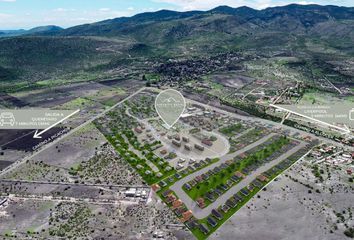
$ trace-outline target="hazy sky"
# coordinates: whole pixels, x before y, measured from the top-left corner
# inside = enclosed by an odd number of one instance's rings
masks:
[[[167,9],[180,11],[195,10],[206,10],[221,5],[228,5],[233,7],[244,6],[244,5],[258,9],[262,9],[273,6],[285,5],[291,3],[308,4],[313,3],[325,5],[354,6],[354,0],[310,0],[306,1],[302,0],[297,1],[285,0],[190,0],[0,0],[0,29],[10,29],[29,28],[37,26],[50,25],[58,25],[62,27],[67,27],[112,18],[124,16],[131,16],[140,12],[155,11],[162,9]]]

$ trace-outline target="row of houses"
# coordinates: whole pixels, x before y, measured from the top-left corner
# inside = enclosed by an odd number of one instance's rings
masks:
[[[162,195],[163,199],[172,210],[179,218],[179,220],[183,223],[187,222],[189,220],[193,217],[193,214],[191,210],[188,210],[180,198],[179,200],[172,190],[169,189],[162,193]]]
[[[233,163],[232,159],[228,161],[226,161],[226,162],[219,165],[205,173],[197,176],[193,179],[187,183],[184,184],[184,188],[187,190],[191,190],[192,188],[198,184],[208,180],[210,177],[216,174],[225,169]],[[243,177],[244,175],[238,172],[237,175],[241,174]]]

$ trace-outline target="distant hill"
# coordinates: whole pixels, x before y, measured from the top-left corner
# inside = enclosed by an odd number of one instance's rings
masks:
[[[156,12],[139,14],[129,18],[126,17],[113,19],[95,23],[76,26],[55,33],[64,36],[82,35],[99,36],[109,36],[130,35],[138,37],[141,36],[145,37],[151,34],[150,27],[161,29],[153,40],[162,40],[164,36],[160,36],[171,30],[182,30],[178,26],[182,24],[194,29],[184,36],[192,35],[197,31],[215,32],[242,33],[250,33],[260,31],[276,31],[302,33],[308,33],[312,31],[316,31],[317,25],[330,24],[335,22],[343,28],[343,24],[339,21],[348,20],[354,20],[354,8],[350,8],[334,6],[306,5],[300,5],[293,4],[286,6],[269,8],[262,10],[257,10],[247,7],[232,8],[227,6],[221,6],[208,11],[200,11],[180,12],[164,10]],[[165,24],[167,22],[172,24]]]
[[[18,29],[20,30],[0,30],[0,37],[16,36],[18,36],[23,34],[27,31],[23,29]]]
[[[49,26],[43,26],[37,27],[27,30],[22,29],[18,30],[0,30],[0,37],[9,37],[27,35],[32,34],[36,34],[51,35],[58,31],[63,30],[63,28],[57,26],[51,25],[47,25]]]
[[[128,37],[146,46],[145,49],[149,49],[149,53],[154,52],[154,49],[167,47],[179,55],[181,50],[189,47],[201,52],[218,52],[233,49],[248,48],[279,47],[288,46],[292,44],[296,38],[317,38],[326,41],[329,45],[354,42],[354,8],[333,6],[303,5],[292,4],[286,6],[269,8],[262,10],[257,10],[247,7],[232,8],[227,6],[222,6],[206,11],[198,11],[180,12],[165,10],[154,12],[138,14],[132,17],[125,17],[107,20],[91,24],[81,25],[47,34],[54,36],[90,36],[113,37]],[[354,49],[348,49],[350,53],[354,53]]]
[[[34,34],[38,33],[41,34],[45,33],[43,34],[48,34],[56,32],[63,30],[64,29],[58,26],[52,25],[48,25],[50,26],[42,26],[33,28],[27,31],[26,30],[26,34]]]
[[[268,8],[263,10],[257,10],[247,7],[232,8],[227,6],[220,6],[208,11],[197,11],[179,12],[167,10],[143,13],[130,17],[124,17],[106,20],[90,24],[81,25],[65,29],[55,26],[40,27],[29,30],[20,30],[16,32],[0,31],[0,36],[7,36],[22,35],[17,37],[0,39],[0,70],[7,79],[19,79],[27,81],[38,81],[46,79],[81,79],[84,71],[85,78],[89,80],[117,72],[119,68],[124,68],[128,63],[146,67],[144,63],[148,60],[161,61],[165,59],[192,58],[198,58],[212,56],[216,54],[237,51],[249,52],[261,55],[267,54],[272,55],[282,54],[304,58],[316,62],[316,66],[325,66],[323,62],[337,59],[341,61],[345,58],[354,57],[354,8],[347,7],[291,4],[286,6]]]

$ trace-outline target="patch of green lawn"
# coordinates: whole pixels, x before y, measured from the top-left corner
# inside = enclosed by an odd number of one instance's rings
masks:
[[[241,160],[238,160],[234,162],[226,168],[219,172],[219,173],[212,176],[207,180],[203,182],[199,183],[190,190],[189,191],[183,188],[186,193],[194,200],[200,197],[204,197],[205,194],[209,191],[216,188],[222,184],[226,185],[227,182],[236,171],[241,171],[247,167],[256,164],[266,158],[267,158],[280,149],[284,146],[288,144],[290,140],[285,137],[281,137],[268,145],[262,149],[248,156]]]

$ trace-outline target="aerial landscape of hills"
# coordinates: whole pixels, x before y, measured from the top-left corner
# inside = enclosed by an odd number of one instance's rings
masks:
[[[299,57],[311,62],[343,59],[354,54],[352,42],[354,41],[354,8],[331,6],[307,5],[293,5],[269,8],[262,10],[257,10],[247,7],[233,8],[225,6],[221,6],[208,11],[201,11],[179,12],[164,10],[156,12],[138,14],[132,17],[124,17],[63,29],[53,26],[39,28],[26,31],[24,35],[16,37],[5,37],[0,39],[0,73],[2,86],[6,87],[10,80],[22,86],[38,81],[49,80],[54,83],[61,82],[62,78],[74,81],[83,81],[114,76],[113,70],[123,64],[134,64],[127,63],[127,59],[138,58],[134,63],[157,59],[170,59],[199,58],[203,56],[236,51],[248,52],[257,49],[262,49],[262,54],[271,55],[281,51],[285,54]]]
[[[124,2],[116,2],[93,0],[78,10],[78,1],[68,1],[55,10],[51,1],[40,2],[43,6],[34,5],[21,25],[38,27],[26,29],[0,30],[0,239],[164,239],[175,240],[238,239],[257,240],[263,238],[274,240],[341,240],[354,238],[354,107],[354,7],[293,4],[262,9],[222,6],[211,9],[180,12],[169,10],[140,13],[130,17],[106,18],[166,6],[173,9],[188,9],[171,1],[144,0],[129,8]],[[21,1],[0,1],[7,8],[0,13],[0,19],[8,26],[19,26],[21,19],[14,20],[27,5]],[[79,25],[89,19],[106,19]],[[182,1],[190,6],[199,1]],[[53,14],[52,19],[38,19]],[[208,5],[218,6],[207,0]],[[269,1],[272,6],[278,1]]]

